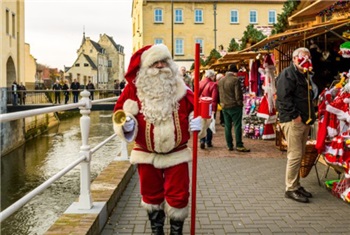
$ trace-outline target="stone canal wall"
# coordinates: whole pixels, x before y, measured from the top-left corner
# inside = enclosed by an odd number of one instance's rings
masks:
[[[51,113],[47,114],[43,114],[13,121],[1,123],[0,139],[1,151],[1,156],[2,156],[8,153],[22,145],[28,140],[33,138],[45,132],[51,128],[59,124],[59,119],[55,113]]]

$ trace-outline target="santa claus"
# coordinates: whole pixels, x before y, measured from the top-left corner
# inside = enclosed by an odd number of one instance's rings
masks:
[[[189,186],[189,174],[188,163],[192,158],[192,151],[187,145],[190,135],[190,131],[196,131],[205,130],[207,126],[203,125],[200,117],[191,119],[194,107],[193,103],[194,99],[193,93],[186,85],[178,72],[178,68],[171,58],[168,48],[163,43],[151,46],[146,46],[137,51],[132,57],[125,77],[128,83],[119,98],[114,109],[115,114],[121,110],[125,113],[127,121],[121,125],[114,123],[114,129],[118,136],[128,142],[135,141],[134,147],[130,156],[130,162],[137,165],[140,180],[141,204],[147,210],[153,234],[164,234],[163,227],[166,215],[170,218],[171,234],[182,234],[184,221],[188,214]],[[203,131],[199,133],[199,137],[203,137],[207,133]]]

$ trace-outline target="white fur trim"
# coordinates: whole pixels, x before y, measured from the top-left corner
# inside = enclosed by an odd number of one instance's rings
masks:
[[[266,134],[268,135],[264,135],[263,134],[262,139],[266,140],[264,139],[272,139],[276,138],[276,134]]]
[[[188,217],[189,213],[189,209],[188,204],[186,207],[182,208],[178,208],[172,207],[165,201],[165,213],[167,214],[170,219],[177,221],[183,221]]]
[[[177,89],[175,95],[176,95],[176,99],[177,101],[182,99],[186,94],[187,93],[187,89],[189,89],[186,85],[183,79],[184,78],[179,77],[179,74],[177,74],[177,80],[176,78],[177,84]]]
[[[155,45],[154,45],[144,52],[142,53],[141,58],[141,67],[150,67],[154,62],[166,59],[171,59],[171,55],[168,48],[163,44],[157,44]]]
[[[129,99],[125,101],[123,105],[123,109],[124,111],[129,113],[134,116],[136,116],[139,112],[138,103],[136,101]]]
[[[129,113],[126,112],[126,116],[127,116],[131,118],[135,121],[135,126],[133,131],[129,132],[124,132],[122,125],[118,125],[113,122],[113,129],[115,133],[116,133],[119,138],[129,143],[135,140],[138,130],[138,123],[135,117]]]
[[[149,204],[145,202],[141,199],[141,206],[146,209],[147,212],[150,213],[154,211],[160,210],[164,210],[164,202],[159,205],[153,204]]]
[[[327,127],[327,132],[330,137],[333,137],[337,135],[338,133],[337,129],[331,127]]]
[[[256,116],[262,118],[266,119],[270,117],[271,116],[267,113],[261,113],[257,112]]]
[[[154,139],[154,150],[157,152],[168,152],[175,148],[175,127],[173,123],[173,118],[168,118],[168,120],[162,122],[154,125],[154,131],[153,129]]]
[[[344,112],[340,109],[336,108],[335,107],[330,105],[326,105],[326,110],[331,113],[334,114],[339,115],[337,114],[341,114]]]
[[[190,148],[185,148],[185,149],[175,152],[167,154],[151,153],[144,152],[139,150],[132,150],[130,156],[130,160],[131,164],[143,163],[144,164],[153,164],[155,168],[163,169],[166,168],[186,162],[190,162],[192,159],[192,152]]]

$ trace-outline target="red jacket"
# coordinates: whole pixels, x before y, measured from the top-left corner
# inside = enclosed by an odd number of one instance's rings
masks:
[[[206,77],[199,82],[199,91],[200,97],[211,97],[212,99],[212,111],[215,113],[217,109],[218,97],[218,92],[217,83],[213,81]]]

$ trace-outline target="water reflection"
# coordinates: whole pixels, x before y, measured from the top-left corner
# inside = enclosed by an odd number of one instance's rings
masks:
[[[3,210],[72,162],[79,156],[79,150],[81,143],[81,139],[79,123],[80,114],[75,117],[61,122],[59,126],[51,130],[47,133],[34,139],[7,155],[1,158],[1,210]],[[4,221],[1,225],[1,234],[17,235],[36,234],[43,234],[79,195],[80,185],[80,170],[79,166],[57,181],[42,193],[34,198],[26,205],[17,212]],[[93,147],[113,133],[110,111],[95,111],[91,113],[91,127],[90,132],[89,145]],[[115,158],[116,154],[120,148],[120,140],[114,139],[93,155],[91,166],[92,180]]]

